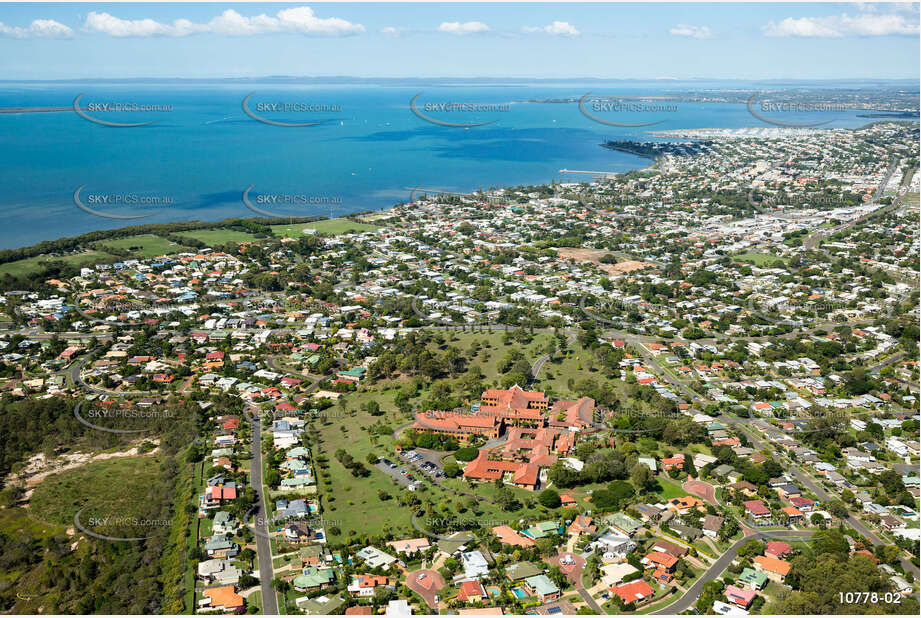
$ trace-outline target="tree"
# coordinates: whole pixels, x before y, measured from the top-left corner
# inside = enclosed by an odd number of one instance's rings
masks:
[[[548,577],[562,590],[568,586],[568,581],[560,566],[558,565],[552,565],[548,571]]]
[[[512,491],[507,487],[503,486],[498,489],[495,498],[495,503],[501,507],[504,511],[514,511],[521,508],[521,504]]]
[[[448,461],[444,466],[443,473],[448,478],[454,478],[460,475],[461,471],[459,467],[456,463],[452,461]]]
[[[653,477],[650,469],[645,464],[637,463],[633,468],[631,472],[631,480],[639,492],[644,492]]]
[[[751,557],[759,555],[763,553],[766,546],[765,543],[756,539],[753,539],[746,542],[743,546],[739,548],[738,553],[739,557]]]
[[[859,554],[850,555],[846,553],[817,553],[816,558],[800,555],[791,560],[791,569],[784,582],[795,589],[789,594],[778,598],[763,610],[762,614],[819,615],[844,614],[864,614],[869,613],[918,615],[918,600],[913,597],[902,596],[899,604],[885,602],[884,593],[891,589],[888,575],[880,570],[870,558]],[[852,590],[879,594],[879,601],[870,606],[860,597],[850,604],[842,603],[839,592]],[[837,537],[841,533],[836,530],[818,531],[817,536]]]
[[[813,536],[812,543],[813,550],[817,556],[825,553],[834,554],[841,556],[848,556],[850,547],[844,535],[839,529],[834,528],[826,530],[820,530]]]
[[[272,587],[277,591],[284,593],[288,591],[291,587],[289,582],[279,577],[275,577],[272,581]]]
[[[722,541],[726,541],[736,535],[740,529],[736,520],[731,517],[726,517],[722,526],[719,532],[719,539]]]
[[[833,516],[839,519],[846,519],[848,515],[848,510],[845,504],[840,500],[830,500],[826,505],[826,510]]]
[[[456,450],[454,454],[454,458],[458,461],[468,462],[471,461],[477,457],[479,453],[479,449],[475,447],[464,447]]]
[[[561,504],[561,500],[558,492],[548,488],[541,492],[538,498],[538,502],[547,508],[558,508]]]

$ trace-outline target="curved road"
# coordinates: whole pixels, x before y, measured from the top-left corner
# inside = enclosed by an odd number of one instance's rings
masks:
[[[717,578],[729,565],[736,557],[740,548],[750,540],[764,540],[770,538],[808,538],[812,536],[813,531],[775,530],[756,533],[742,538],[737,541],[712,564],[708,570],[695,581],[687,590],[683,596],[665,608],[652,612],[653,615],[679,614],[691,607],[701,593],[704,584]]]

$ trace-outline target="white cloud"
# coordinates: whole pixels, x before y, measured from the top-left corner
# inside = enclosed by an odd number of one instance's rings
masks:
[[[840,16],[795,18],[789,17],[777,23],[771,21],[762,28],[765,35],[772,37],[798,37],[839,38],[852,36],[919,35],[918,18],[906,19],[904,15],[893,13],[881,14],[871,10],[864,10],[859,15],[853,16],[842,14]]]
[[[712,31],[706,26],[697,26],[685,24],[679,24],[669,30],[669,33],[673,35],[689,37],[700,39],[708,39],[712,37]]]
[[[581,32],[569,23],[561,21],[553,21],[550,25],[539,27],[523,27],[522,31],[526,33],[543,33],[560,36],[575,37],[580,36]]]
[[[177,19],[170,23],[158,22],[152,19],[130,20],[121,19],[104,12],[100,13],[90,12],[84,24],[85,29],[118,37],[140,37],[163,36],[179,37],[202,33],[237,36],[283,33],[300,34],[308,36],[347,36],[365,32],[364,26],[338,18],[318,18],[310,7],[304,6],[281,10],[273,17],[262,14],[252,17],[246,17],[230,8],[206,23],[195,23],[187,19]]]
[[[407,29],[403,27],[396,27],[388,26],[380,29],[380,33],[388,36],[396,38],[401,36]]]
[[[472,21],[463,23],[457,22],[444,22],[437,28],[441,32],[459,35],[464,35],[488,32],[490,29],[488,25],[478,21]]]
[[[0,36],[24,39],[27,38],[69,38],[73,36],[73,30],[69,27],[54,20],[44,19],[35,19],[28,27],[8,26],[0,21]]]

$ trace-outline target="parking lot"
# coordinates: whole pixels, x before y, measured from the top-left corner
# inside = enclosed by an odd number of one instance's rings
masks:
[[[401,466],[399,465],[393,468],[382,459],[374,466],[397,481],[397,483],[406,488],[414,482],[402,472],[412,470],[412,468],[405,464]],[[390,462],[395,464],[398,462]]]
[[[424,449],[419,449],[403,452],[400,456],[402,460],[432,478],[439,479],[443,477],[443,465],[441,461],[441,454]]]

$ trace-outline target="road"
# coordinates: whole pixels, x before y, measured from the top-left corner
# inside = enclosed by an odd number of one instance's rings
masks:
[[[93,386],[85,382],[82,377],[82,370],[90,360],[91,356],[87,355],[67,368],[57,372],[56,375],[62,375],[69,376],[73,385],[81,387],[88,392],[94,394],[104,394],[116,397],[146,397],[169,396],[169,391],[113,391],[99,387]]]
[[[545,363],[550,359],[551,355],[548,352],[536,359],[531,368],[530,377],[528,381],[528,385],[533,384],[537,379],[537,377]],[[573,343],[576,339],[576,333],[572,332],[568,336],[566,340],[566,344],[569,345]]]
[[[274,573],[270,539],[267,527],[267,510],[263,488],[261,454],[261,422],[258,416],[251,416],[252,432],[250,478],[250,482],[258,497],[257,507],[254,516],[255,537],[259,569],[263,614],[270,615],[278,615],[277,599],[272,584]]]
[[[655,615],[678,614],[690,608],[701,593],[704,584],[717,578],[729,565],[736,557],[740,548],[750,540],[764,540],[770,538],[809,538],[813,533],[809,531],[776,530],[756,533],[742,538],[737,541],[711,565],[709,569],[690,586],[683,596],[665,608],[651,613]]]
[[[577,591],[586,603],[595,613],[599,615],[603,615],[606,613],[585,589],[581,587],[577,587]]]

